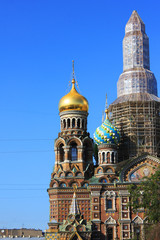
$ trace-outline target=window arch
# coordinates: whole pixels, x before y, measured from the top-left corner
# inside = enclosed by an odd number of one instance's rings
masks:
[[[101,178],[100,182],[103,183],[107,183],[107,179],[103,178]]]
[[[72,142],[70,148],[70,155],[71,161],[77,161],[78,153],[77,148],[77,144],[74,142]]]
[[[61,162],[65,161],[64,160],[64,148],[63,150],[64,145],[61,143],[59,147],[60,161]]]
[[[112,210],[115,211],[116,210],[115,203],[116,193],[113,191],[108,191],[108,190],[104,193],[105,199],[105,210],[108,211]]]
[[[76,177],[82,177],[83,176],[81,172],[77,172],[76,175]]]
[[[72,121],[72,128],[75,128],[75,118],[73,118]]]
[[[63,123],[63,128],[66,128],[66,120],[64,118]]]
[[[102,155],[102,162],[105,162],[105,152],[103,152]]]
[[[102,168],[98,169],[97,174],[99,174],[103,173],[102,169],[100,169]]]
[[[57,183],[54,182],[52,186],[52,188],[53,188],[57,187]]]
[[[67,128],[70,128],[70,119],[67,119]]]
[[[66,177],[73,177],[73,174],[71,172],[67,172],[66,175]]]
[[[60,183],[60,187],[66,187],[66,183],[62,182]]]
[[[77,122],[77,127],[80,128],[80,119],[78,119]]]
[[[70,186],[72,187],[77,186],[78,188],[78,183],[76,182],[72,182]]]
[[[82,187],[86,188],[90,185],[86,182],[84,182],[82,185]]]

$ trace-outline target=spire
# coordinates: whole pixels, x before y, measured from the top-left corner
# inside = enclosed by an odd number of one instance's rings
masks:
[[[133,94],[148,93],[153,94],[157,96],[157,83],[154,74],[150,70],[149,47],[149,39],[145,31],[145,25],[140,17],[136,11],[134,10],[131,15],[126,25],[125,30],[125,35],[123,41],[123,72],[120,76],[117,86],[118,97],[129,94]]]
[[[107,93],[106,96],[106,102],[105,107],[106,119],[109,119],[108,114],[108,108],[107,97]]]
[[[136,11],[134,10],[126,25],[125,30],[125,36],[123,42],[123,71],[135,68],[143,68],[150,69],[149,56],[149,41],[148,37],[145,32],[145,25],[140,17]]]
[[[74,65],[74,60],[72,60],[72,89],[75,88],[75,78]]]
[[[126,25],[125,29],[125,33],[136,31],[140,31],[144,33],[145,33],[145,25],[141,18],[140,17],[136,10],[134,10],[131,15]]]
[[[70,210],[69,214],[71,214],[75,215],[80,214],[80,212],[77,201],[76,196],[76,192],[75,194],[76,188],[75,186],[74,188],[74,192],[72,202],[70,208]]]

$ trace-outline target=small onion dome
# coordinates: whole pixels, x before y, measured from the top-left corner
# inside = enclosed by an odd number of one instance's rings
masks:
[[[79,111],[83,111],[88,112],[89,105],[87,99],[78,93],[75,87],[75,79],[72,79],[72,88],[70,92],[66,95],[60,99],[59,106],[59,112],[75,110]]]
[[[108,116],[106,113],[106,118],[105,120],[100,127],[97,128],[94,134],[94,140],[97,145],[104,144],[102,143],[114,144],[118,144],[118,143],[120,140],[120,134],[116,127],[113,126],[110,122],[108,118]]]

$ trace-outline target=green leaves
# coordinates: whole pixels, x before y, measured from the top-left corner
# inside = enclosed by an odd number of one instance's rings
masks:
[[[129,204],[132,208],[134,212],[138,211],[141,209],[143,209],[145,211],[145,215],[148,216],[148,221],[151,223],[156,223],[160,222],[160,166],[155,173],[156,174],[150,175],[152,176],[148,178],[144,177],[141,183],[139,183],[130,185],[128,191],[129,189],[131,200]]]

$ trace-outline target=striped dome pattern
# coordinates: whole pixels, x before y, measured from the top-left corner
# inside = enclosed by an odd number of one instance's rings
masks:
[[[102,124],[101,126],[97,128],[94,134],[94,140],[97,145],[104,144],[102,143],[114,144],[118,144],[118,143],[120,140],[120,134],[117,128],[112,125],[109,120],[110,119],[106,119]]]

